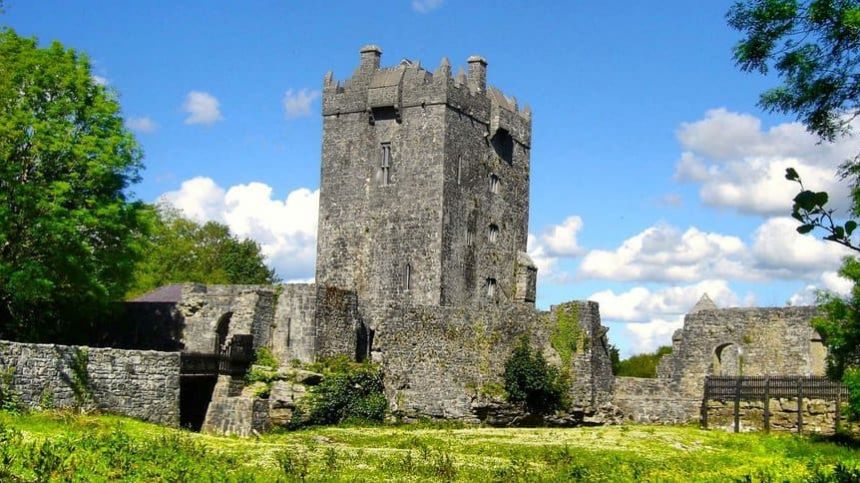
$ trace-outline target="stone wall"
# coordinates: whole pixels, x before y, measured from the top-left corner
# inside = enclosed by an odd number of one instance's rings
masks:
[[[815,433],[832,434],[836,426],[835,412],[837,404],[833,401],[827,401],[820,399],[811,399],[803,398],[800,407],[804,433]],[[770,430],[797,432],[798,426],[798,398],[774,398],[769,401],[770,420]],[[739,431],[764,431],[764,401],[739,401]],[[709,400],[707,405],[708,411],[708,427],[722,429],[729,431],[734,431],[734,401]],[[846,424],[843,418],[842,423]]]
[[[89,378],[89,396],[85,406],[166,425],[179,426],[180,354],[176,352],[164,352],[69,346],[46,344],[28,344],[5,341],[0,341],[0,367],[14,369],[13,388],[20,396],[23,403],[34,407],[49,400],[54,408],[73,407],[78,404],[73,388],[76,375],[72,368],[73,361],[77,356],[87,361],[86,367]]]
[[[376,309],[368,318],[370,327],[374,332],[371,359],[381,364],[385,377],[386,394],[395,414],[411,417],[449,418],[475,421],[481,419],[498,388],[503,386],[504,364],[523,335],[528,335],[534,347],[541,349],[546,359],[570,376],[572,411],[591,412],[610,401],[612,385],[611,365],[606,344],[605,331],[600,322],[597,304],[592,302],[572,302],[556,306],[549,312],[538,312],[526,306],[488,307],[481,309],[417,306],[392,306]],[[574,350],[556,349],[564,343],[576,345]],[[571,321],[575,324],[575,328],[566,330],[565,338],[565,324]]]
[[[224,435],[232,435],[246,437],[256,433],[262,433],[270,429],[269,401],[251,396],[242,394],[243,381],[239,378],[221,375],[217,380],[201,431],[203,432]]]
[[[783,308],[738,308],[703,310],[687,315],[670,359],[672,380],[682,394],[692,397],[701,397],[705,375],[822,375],[824,368],[824,353],[820,338],[809,324],[816,312],[814,307],[787,307]],[[666,375],[666,368],[661,366],[660,375]]]
[[[315,316],[316,312],[316,286],[312,284],[283,284],[280,288],[272,326],[271,347],[273,354],[281,361],[285,363],[295,360],[310,362],[314,360],[316,336]]]
[[[683,396],[674,390],[670,381],[663,379],[657,379],[626,377],[615,377],[613,403],[622,411],[626,420],[642,423],[662,423],[666,424],[687,423],[698,419],[702,399]]]

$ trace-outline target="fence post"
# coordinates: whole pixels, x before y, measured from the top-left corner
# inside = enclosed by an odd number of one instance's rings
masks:
[[[739,417],[740,419],[739,409],[741,394],[741,387],[743,379],[743,376],[739,376],[737,379],[734,398],[734,409],[733,413],[734,419],[734,432],[737,433],[739,432]]]
[[[841,423],[841,395],[842,391],[841,384],[840,382],[840,387],[837,388],[837,391],[835,407],[835,432],[839,432],[841,428],[840,429]]]
[[[708,402],[710,395],[710,376],[706,376],[705,381],[704,394],[702,404],[700,411],[701,415],[701,420],[703,429],[708,429]]]
[[[770,432],[770,415],[769,402],[770,398],[769,387],[770,377],[766,375],[764,385],[764,428],[765,432]]]
[[[798,434],[802,434],[803,428],[803,379],[800,375],[797,380],[797,410],[798,408],[797,418]]]

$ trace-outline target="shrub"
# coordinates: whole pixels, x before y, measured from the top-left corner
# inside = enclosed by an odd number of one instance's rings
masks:
[[[311,400],[309,422],[313,424],[334,424],[350,420],[383,421],[387,407],[387,401],[383,392],[382,374],[377,367],[367,364],[356,365],[341,372],[330,373],[321,384],[312,388],[310,395]]]
[[[548,364],[540,352],[531,348],[529,337],[522,337],[520,342],[506,362],[504,375],[505,389],[508,395],[508,400],[513,403],[524,404],[527,410],[534,414],[547,414],[564,407],[568,385],[559,374],[558,370]]]
[[[9,367],[4,369],[0,370],[0,409],[6,411],[17,412],[21,410],[23,406],[21,403],[19,394],[15,391],[13,383],[14,379],[15,367]]]

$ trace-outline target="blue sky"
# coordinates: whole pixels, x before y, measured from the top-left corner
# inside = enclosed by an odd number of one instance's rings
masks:
[[[705,290],[722,306],[799,304],[813,301],[813,287],[844,291],[847,285],[834,274],[844,253],[834,246],[795,233],[788,215],[794,187],[781,178],[785,166],[796,166],[807,182],[844,198],[845,188],[835,183],[834,168],[860,146],[853,138],[821,146],[790,118],[765,114],[756,105],[759,93],[778,79],[737,71],[730,50],[739,37],[724,21],[731,1],[593,2],[514,2],[435,0],[395,0],[374,2],[8,1],[0,22],[45,43],[56,40],[89,54],[95,75],[118,94],[126,119],[146,151],[144,181],[134,189],[143,200],[168,199],[194,218],[224,221],[239,235],[257,239],[283,279],[312,279],[321,132],[319,93],[325,72],[332,69],[337,79],[347,78],[357,64],[359,47],[370,42],[383,47],[383,65],[410,58],[433,70],[445,55],[457,70],[472,53],[488,59],[488,81],[533,109],[530,251],[540,266],[539,306],[586,297],[598,301],[612,340],[627,354],[666,344],[685,313]]]

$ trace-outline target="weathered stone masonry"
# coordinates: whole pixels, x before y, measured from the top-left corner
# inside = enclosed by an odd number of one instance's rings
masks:
[[[33,407],[48,400],[56,408],[75,407],[78,403],[71,386],[75,376],[70,362],[82,352],[86,354],[89,385],[88,407],[167,425],[179,426],[180,353],[102,348],[86,348],[49,344],[28,344],[5,341],[0,341],[0,367],[14,369],[13,390],[20,395],[22,402]]]

